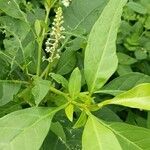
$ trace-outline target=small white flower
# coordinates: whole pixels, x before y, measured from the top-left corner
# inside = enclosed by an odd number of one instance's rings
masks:
[[[62,9],[63,8],[59,7],[56,12],[55,19],[54,17],[54,22],[52,23],[53,27],[52,25],[52,30],[49,34],[50,36],[45,43],[46,47],[45,51],[51,55],[48,56],[50,57],[46,59],[47,61],[52,62],[55,60],[53,59],[59,59],[60,57],[59,52],[61,51],[58,51],[59,47],[59,44],[60,40],[64,39],[66,37],[62,35],[62,33],[65,29],[62,25],[64,21],[63,22]]]
[[[69,7],[71,0],[62,0],[62,3],[65,7]]]
[[[46,59],[47,60],[45,56],[43,56],[42,59],[43,63]]]

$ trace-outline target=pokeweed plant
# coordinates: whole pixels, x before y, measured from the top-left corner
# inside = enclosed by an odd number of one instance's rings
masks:
[[[60,3],[55,0],[47,0],[38,2],[34,1],[36,7],[32,10],[32,4],[22,0],[0,0],[0,6],[1,14],[0,18],[1,30],[5,35],[4,44],[4,50],[0,51],[1,56],[3,56],[3,60],[10,70],[5,80],[0,81],[1,96],[0,101],[1,110],[4,111],[0,120],[0,149],[5,150],[28,150],[67,149],[100,150],[110,150],[114,149],[119,150],[129,149],[134,150],[145,150],[150,148],[150,130],[145,128],[135,126],[120,122],[112,122],[111,119],[106,121],[100,118],[96,117],[95,113],[102,109],[106,105],[117,105],[144,110],[150,110],[150,84],[146,83],[140,84],[127,91],[123,90],[115,90],[103,87],[117,69],[118,61],[116,50],[116,44],[117,34],[120,23],[123,8],[128,0],[109,0],[96,22],[93,26],[88,38],[87,45],[85,49],[84,62],[84,67],[82,71],[77,67],[71,72],[70,76],[62,76],[62,71],[56,70],[61,61],[62,54],[66,52],[67,56],[71,57],[69,51],[63,52],[63,49],[72,36],[66,34],[63,25],[63,10]],[[72,145],[68,144],[67,131],[72,132],[74,130],[69,130],[67,125],[72,126],[71,122],[75,123],[72,128],[77,132],[83,130],[82,139],[77,140],[78,137],[73,138]],[[98,98],[100,93],[116,95],[112,98],[102,99]],[[57,10],[54,18],[49,19],[50,13],[53,8]],[[62,4],[68,8],[71,1],[63,0]],[[45,12],[37,7],[42,4],[45,8]],[[64,117],[64,113],[68,119],[69,123]],[[86,85],[83,82],[85,77]],[[80,114],[78,118],[76,114]],[[43,20],[43,15],[46,18]]]

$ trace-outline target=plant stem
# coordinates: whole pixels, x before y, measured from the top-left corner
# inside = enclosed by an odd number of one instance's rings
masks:
[[[0,80],[0,82],[5,83],[9,83],[22,84],[29,84],[29,82],[18,80]]]
[[[111,104],[111,100],[106,100],[102,102],[97,104],[98,108],[100,109],[105,106]]]
[[[50,91],[58,95],[60,95],[64,97],[68,100],[70,99],[66,93],[60,92],[62,91],[55,89],[57,88],[51,87],[50,86]]]
[[[45,80],[47,78],[48,74],[51,69],[51,63],[49,63],[47,67],[47,69],[45,75]]]
[[[44,26],[41,37],[39,40],[38,54],[38,58],[37,69],[37,73],[35,73],[39,76],[40,75],[41,63],[42,50],[42,46],[44,39],[46,30]],[[45,24],[47,24],[48,23],[48,19],[51,7],[46,11]]]
[[[40,77],[43,78],[46,73],[47,75],[50,68],[51,64],[52,63],[49,63],[46,67],[42,73]]]

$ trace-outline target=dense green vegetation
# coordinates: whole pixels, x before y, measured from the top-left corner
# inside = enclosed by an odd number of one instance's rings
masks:
[[[0,150],[101,150],[150,150],[150,65],[150,0],[44,0],[0,0],[0,118]]]

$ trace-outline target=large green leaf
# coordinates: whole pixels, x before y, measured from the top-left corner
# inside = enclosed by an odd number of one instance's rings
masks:
[[[125,75],[118,77],[111,81],[107,84],[100,90],[95,92],[96,93],[104,93],[114,95],[116,95],[126,91],[127,90],[129,90],[135,86],[136,86],[142,83],[150,83],[150,76],[140,73],[136,72],[132,72],[134,73],[129,73]]]
[[[113,132],[106,127],[101,123],[100,122],[96,117],[92,116],[91,115],[88,119],[87,123],[86,123],[82,138],[82,142],[83,150],[115,150],[121,150],[120,144],[119,143],[116,137]]]
[[[19,4],[18,0],[0,0],[0,10],[1,10],[10,16],[18,19],[25,20],[26,20],[26,18],[24,12],[20,10],[22,9],[19,8]],[[21,0],[20,1],[21,3]]]
[[[84,62],[85,70],[85,76],[88,86],[89,90],[91,93],[101,88],[115,71],[117,67],[118,61],[116,54],[116,45],[117,31],[120,23],[122,11],[123,6],[126,4],[126,0],[110,0],[106,7],[104,9],[101,15],[93,27],[91,32],[89,36],[88,43],[85,52],[85,58]]]
[[[117,115],[114,111],[107,107],[102,107],[104,108],[97,110],[99,111],[94,112],[94,115],[97,117],[102,119],[106,121],[117,122],[122,122],[121,118]]]
[[[119,142],[122,148],[122,150],[150,150],[150,130],[145,128],[139,127],[134,126],[123,123],[111,123],[113,124],[108,124],[107,126],[110,130],[114,132],[115,136],[116,135]]]
[[[72,1],[71,5],[68,8],[64,9],[64,24],[66,29],[69,30],[84,30],[85,32],[89,32],[91,29],[93,25],[99,16],[106,4],[107,4],[108,0],[94,0],[94,2],[90,0],[78,0],[76,1]]]
[[[137,108],[146,110],[150,110],[150,83],[144,83],[146,84],[141,84],[128,91],[121,94],[117,96],[111,100],[110,100],[109,104],[113,104],[125,106],[133,108]]]
[[[3,150],[39,150],[39,149],[43,142],[49,130],[51,122],[53,116],[59,109],[44,108],[40,108],[36,107],[38,108],[31,108],[18,111],[12,113],[0,119],[0,149]]]
[[[20,83],[16,83],[10,82],[4,80],[0,80],[0,106],[4,105],[13,100],[13,98],[18,92],[20,88],[21,84]]]
[[[85,127],[83,134],[82,141],[82,145],[84,150],[115,150],[149,150],[150,148],[150,141],[149,143],[150,137],[150,130],[148,129],[134,126],[123,123],[106,123],[92,115],[90,115]],[[89,139],[90,137],[90,141]]]
[[[125,75],[118,77],[111,81],[105,86],[104,85],[103,89],[107,90],[111,89],[109,90],[119,90],[124,91],[129,90],[135,86],[136,86],[142,83],[150,83],[150,76],[140,73],[136,72],[132,72],[134,73],[129,73]]]
[[[134,2],[129,2],[127,5],[129,8],[138,13],[142,14],[146,14],[147,12],[146,8],[141,5],[141,4]]]
[[[70,77],[68,87],[70,95],[72,99],[76,99],[80,92],[81,88],[81,74],[79,69],[77,68],[75,68]]]

